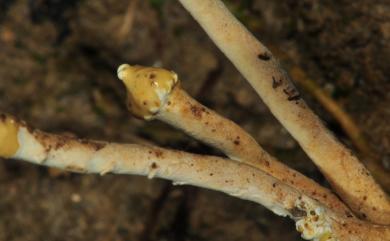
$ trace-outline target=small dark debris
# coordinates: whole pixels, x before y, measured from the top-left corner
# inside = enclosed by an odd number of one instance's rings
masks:
[[[348,211],[345,212],[345,213],[348,218],[352,218],[354,216]]]
[[[289,210],[292,216],[297,218],[304,217],[307,215],[306,211],[302,210],[297,207],[295,207]]]
[[[271,59],[271,55],[267,52],[263,52],[265,53],[261,53],[257,55],[258,59],[265,61],[269,61]]]
[[[272,79],[273,79],[272,85],[273,89],[276,89],[283,84],[283,80],[281,79],[277,80],[273,75]]]
[[[283,92],[288,96],[287,100],[290,101],[297,101],[301,99],[301,96],[295,88],[285,88],[287,89],[283,89]]]

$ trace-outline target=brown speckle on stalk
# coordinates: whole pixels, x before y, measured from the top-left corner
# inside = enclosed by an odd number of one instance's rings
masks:
[[[353,216],[350,212],[346,211],[345,214],[348,218],[352,218]]]
[[[85,145],[90,147],[96,151],[98,151],[102,149],[106,146],[106,143],[93,141],[83,139],[79,139],[79,142]]]
[[[277,80],[273,75],[272,80],[272,88],[275,89],[276,89],[283,84],[283,80],[281,79]]]
[[[163,152],[160,150],[156,150],[155,153],[156,157],[160,157],[159,158],[163,156]]]
[[[298,218],[305,217],[307,215],[306,211],[299,209],[301,208],[295,207],[289,210],[289,211],[293,217]]]
[[[261,53],[257,55],[258,59],[265,61],[269,61],[272,57],[271,56],[268,52],[263,52],[265,53]]]
[[[157,169],[158,167],[158,165],[154,162],[153,162],[150,167],[152,169]]]
[[[200,107],[195,105],[192,105],[190,108],[190,109],[192,113],[194,117],[195,115],[195,117],[200,119],[202,117],[203,113],[207,113],[206,109],[204,107]]]
[[[287,100],[290,101],[297,101],[301,99],[301,96],[295,88],[291,87],[283,89],[283,92],[288,96]]]

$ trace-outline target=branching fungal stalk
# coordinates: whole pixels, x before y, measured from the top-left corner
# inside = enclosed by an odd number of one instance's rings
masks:
[[[389,229],[384,226],[374,225],[360,221],[353,217],[347,218],[335,212],[313,199],[301,193],[294,188],[286,184],[256,168],[227,159],[211,156],[198,155],[155,147],[149,147],[132,144],[119,144],[81,139],[65,136],[49,134],[32,128],[10,116],[2,114],[0,120],[1,140],[0,157],[13,158],[23,160],[39,165],[43,165],[80,173],[98,173],[102,175],[108,173],[143,175],[150,178],[157,177],[168,179],[178,184],[189,184],[210,189],[221,191],[233,196],[259,203],[272,211],[276,214],[289,217],[295,220],[298,231],[302,232],[304,238],[318,240],[363,240],[371,241],[385,240],[390,236]],[[8,146],[9,140],[15,140],[12,144]]]
[[[363,219],[367,219],[375,223],[390,224],[390,204],[388,196],[375,181],[369,172],[357,158],[327,130],[321,121],[311,110],[302,99],[300,95],[293,85],[289,78],[267,48],[261,43],[233,16],[220,0],[204,0],[200,1],[186,0],[179,0],[182,4],[200,24],[214,42],[232,62],[253,87],[273,114],[298,142],[303,149],[318,167],[333,187],[349,207]]]
[[[182,130],[195,138],[220,150],[226,154],[230,159],[245,163],[249,165],[257,168],[273,176],[285,183],[292,186],[301,192],[320,201],[325,205],[333,210],[341,213],[350,215],[350,210],[331,192],[300,173],[290,168],[278,161],[264,150],[248,133],[236,124],[204,106],[189,96],[181,87],[176,73],[160,68],[133,66],[123,64],[118,69],[118,76],[124,83],[127,89],[128,98],[127,103],[131,112],[136,116],[147,120],[155,118],[166,122],[173,126]]]
[[[330,240],[355,241],[390,241],[390,205],[388,197],[354,155],[338,141],[332,135],[305,103],[271,53],[240,24],[219,0],[180,0],[184,7],[189,11],[226,55],[249,81],[276,117],[297,140],[327,178],[344,202],[340,200],[328,190],[306,177],[282,164],[262,149],[250,135],[234,123],[222,117],[194,100],[180,88],[178,77],[174,72],[159,68],[123,65],[118,68],[118,76],[125,84],[128,91],[128,107],[138,117],[146,119],[157,118],[181,129],[198,139],[223,151],[230,159],[213,156],[199,155],[151,146],[103,142],[51,134],[30,128],[25,123],[5,114],[0,114],[0,157],[19,159],[39,165],[54,167],[75,172],[104,174],[109,173],[143,175],[150,178],[158,177],[170,180],[178,184],[188,184],[223,192],[236,197],[261,204],[278,215],[287,216],[294,220],[297,229],[305,239],[320,241]],[[356,215],[350,212],[349,207]]]

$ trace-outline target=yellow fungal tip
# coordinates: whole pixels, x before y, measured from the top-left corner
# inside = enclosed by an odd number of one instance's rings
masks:
[[[19,148],[19,144],[17,136],[19,128],[19,126],[17,122],[12,118],[8,116],[4,115],[0,115],[0,156],[3,157],[7,158],[11,157],[16,153]]]
[[[139,65],[131,66],[127,64],[121,64],[117,70],[118,78],[122,80],[126,87],[128,98],[128,109],[137,117],[145,119],[151,119],[160,109],[175,86],[178,82],[177,74],[162,68],[138,66]]]

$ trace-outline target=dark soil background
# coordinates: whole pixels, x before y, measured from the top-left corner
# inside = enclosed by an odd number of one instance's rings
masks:
[[[152,142],[161,146],[199,153],[215,154],[219,153],[159,122],[144,122],[131,117],[124,105],[125,91],[116,75],[116,67],[123,63],[164,66],[178,73],[185,89],[203,103],[236,122],[249,132],[269,151],[290,165],[326,185],[324,179],[296,143],[274,118],[243,78],[214,45],[203,31],[176,0],[152,0],[138,1],[133,13],[134,22],[127,32],[121,32],[129,2],[124,0],[0,0],[0,110],[18,116],[37,128],[56,133],[72,133],[80,137],[120,142]],[[0,241],[43,240],[170,240],[261,241],[300,240],[292,222],[276,216],[259,205],[224,195],[220,193],[191,187],[172,186],[170,182],[161,180],[149,180],[145,177],[108,175],[102,176],[64,173],[14,160],[0,160]],[[390,4],[388,0],[339,0],[335,1],[305,0],[251,0],[235,1],[225,1],[237,17],[279,57],[285,66],[298,65],[342,106],[360,126],[371,147],[380,156],[378,160],[384,169],[390,167],[390,46]],[[350,142],[337,123],[310,94],[302,90],[304,97],[335,133],[349,146]]]

